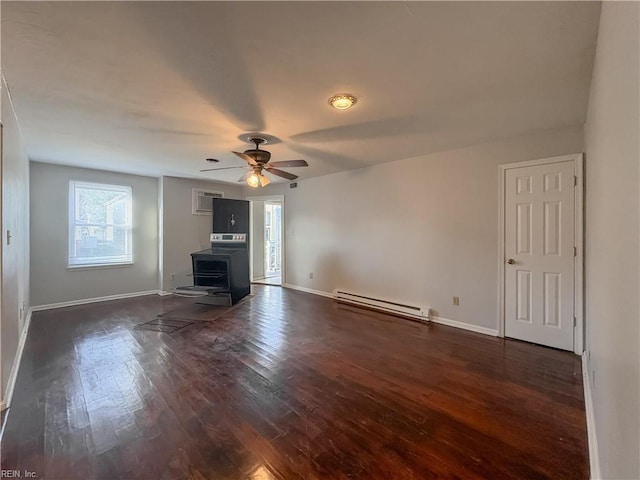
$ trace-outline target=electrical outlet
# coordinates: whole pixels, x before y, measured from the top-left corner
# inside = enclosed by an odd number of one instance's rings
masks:
[[[313,279],[314,278],[314,274],[315,273],[311,272],[309,274],[309,279]]]
[[[453,305],[455,306],[459,306],[460,304],[460,298],[458,296],[454,296],[453,299]]]

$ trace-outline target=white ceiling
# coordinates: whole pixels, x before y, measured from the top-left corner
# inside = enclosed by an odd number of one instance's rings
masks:
[[[241,139],[246,132],[266,132],[278,140],[267,147],[275,160],[306,158],[310,168],[286,169],[305,178],[504,138],[535,130],[583,124],[585,118],[600,6],[592,2],[197,2],[2,2],[2,69],[14,101],[29,156],[33,160],[145,174],[196,177],[235,182],[243,170],[199,173],[199,169],[211,167],[203,158],[217,157],[220,167],[245,165],[229,151],[250,148]],[[327,98],[344,90],[360,98],[352,110],[338,112],[327,105]]]

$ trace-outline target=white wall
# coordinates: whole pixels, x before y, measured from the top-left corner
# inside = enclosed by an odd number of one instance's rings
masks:
[[[587,354],[589,360],[599,457],[602,479],[640,479],[640,437],[639,328],[640,316],[639,295],[639,162],[640,158],[639,79],[640,6],[639,2],[603,2],[585,133],[586,151],[586,290]]]
[[[265,258],[264,254],[265,250],[264,246],[265,244],[265,203],[262,201],[251,201],[252,215],[251,240],[252,244],[252,280],[264,279],[265,275]]]
[[[2,224],[0,240],[2,255],[1,348],[0,370],[2,399],[4,400],[10,373],[13,367],[20,335],[22,331],[29,299],[29,174],[28,159],[23,146],[17,118],[9,97],[7,87],[2,78],[2,115],[3,129],[2,152]],[[7,231],[11,232],[11,243],[7,245]]]
[[[169,290],[175,287],[187,285],[193,285],[192,268],[190,253],[210,247],[209,235],[212,231],[212,215],[192,215],[192,188],[200,188],[223,192],[225,198],[242,199],[242,187],[233,185],[199,180],[170,177],[162,177],[162,215],[163,219],[162,274],[162,290]]]
[[[154,290],[158,290],[158,178],[133,175],[65,166],[31,162],[30,167],[31,201],[31,302],[34,306],[113,295]],[[133,265],[67,269],[68,255],[68,205],[70,180],[74,180],[131,186],[133,197]]]
[[[260,195],[281,194],[286,195],[286,283],[327,292],[339,288],[410,304],[431,306],[438,316],[493,329],[498,328],[498,218],[499,182],[498,165],[583,151],[582,127],[547,131],[500,142],[418,157],[342,173],[299,181],[297,189],[290,189],[287,184],[277,184],[261,190]],[[460,296],[460,307],[452,306],[452,296]],[[245,196],[256,195],[256,191],[245,188]],[[309,272],[314,272],[314,280],[309,279]]]

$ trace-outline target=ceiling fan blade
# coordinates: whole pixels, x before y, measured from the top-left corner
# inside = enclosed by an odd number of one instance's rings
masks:
[[[238,156],[247,162],[251,165],[257,165],[257,162],[251,157],[250,156],[243,153],[233,151],[232,153],[236,154]]]
[[[304,167],[308,166],[308,163],[304,160],[289,160],[285,161],[280,161],[272,162],[268,163],[268,166],[279,167]]]
[[[247,180],[247,178],[254,172],[251,170],[249,170],[243,174],[237,182],[243,182]]]
[[[269,173],[291,180],[298,178],[298,176],[281,170],[274,168],[269,167],[271,166],[265,166],[266,169]]]
[[[264,175],[260,175],[260,186],[263,187],[269,184],[270,182],[270,180]]]
[[[244,166],[234,166],[232,167],[225,167],[217,168],[203,169],[199,171],[202,172],[213,171],[220,170],[232,169],[239,168],[248,168]]]

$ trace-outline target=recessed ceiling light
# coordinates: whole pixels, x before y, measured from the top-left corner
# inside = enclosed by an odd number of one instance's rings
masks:
[[[357,102],[357,98],[351,94],[345,93],[341,93],[335,95],[329,99],[329,104],[335,108],[339,110],[344,110],[349,108],[353,106]]]

